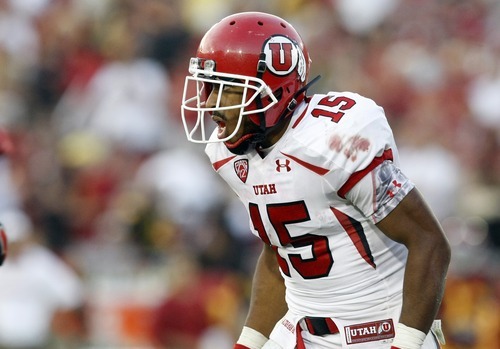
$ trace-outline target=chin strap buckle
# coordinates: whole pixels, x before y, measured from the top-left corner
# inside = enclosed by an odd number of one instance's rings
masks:
[[[287,107],[287,110],[291,112],[294,111],[298,104],[298,102],[294,97],[290,102]]]
[[[262,53],[260,53],[259,59],[257,63],[257,73],[258,73],[257,77],[261,78],[267,68],[266,59],[266,55],[263,51]]]

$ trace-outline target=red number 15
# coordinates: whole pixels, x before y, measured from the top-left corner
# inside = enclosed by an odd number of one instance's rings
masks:
[[[356,102],[350,98],[343,96],[336,97],[334,96],[327,96],[318,101],[318,106],[324,106],[331,109],[335,108],[339,111],[335,111],[323,108],[316,108],[312,110],[311,114],[315,117],[327,117],[331,118],[332,122],[338,123],[344,115],[344,111],[348,110],[354,106]]]
[[[324,277],[329,274],[334,262],[329,246],[327,237],[311,234],[307,234],[299,236],[292,236],[287,228],[287,225],[305,222],[310,220],[309,214],[305,204],[302,200],[296,202],[277,204],[270,204],[266,205],[267,215],[273,227],[282,246],[290,245],[297,249],[308,246],[311,256],[305,257],[298,253],[288,253],[288,259],[292,267],[305,279],[312,279]],[[251,219],[256,230],[261,238],[265,243],[270,244],[270,240],[266,233],[259,209],[256,204],[250,203],[249,207]],[[290,267],[285,259],[277,252],[277,246],[273,246],[277,256],[280,267],[285,275],[290,276]]]

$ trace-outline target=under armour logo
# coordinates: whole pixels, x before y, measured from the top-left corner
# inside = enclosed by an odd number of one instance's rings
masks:
[[[395,180],[393,180],[392,183],[396,188],[400,188],[402,187],[401,183],[400,183]],[[395,194],[392,190],[388,190],[387,193],[390,198],[392,198],[396,195]]]
[[[276,170],[277,172],[281,172],[282,169],[286,169],[286,172],[290,172],[291,170],[290,164],[290,160],[289,159],[285,159],[283,164],[280,161],[280,159],[277,159],[276,162]]]

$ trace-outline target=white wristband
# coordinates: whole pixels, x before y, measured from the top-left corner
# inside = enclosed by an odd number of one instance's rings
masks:
[[[395,336],[393,341],[392,346],[402,349],[420,349],[427,335],[423,332],[414,328],[409,327],[399,322],[396,327]]]
[[[237,343],[247,347],[251,349],[261,349],[268,340],[269,339],[259,332],[249,327],[244,326],[241,333]]]

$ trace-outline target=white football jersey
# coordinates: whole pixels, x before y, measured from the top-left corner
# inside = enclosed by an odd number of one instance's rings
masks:
[[[264,156],[256,151],[243,155],[235,155],[228,151],[223,143],[208,143],[206,151],[214,168],[237,194],[249,213],[251,231],[274,248],[286,286],[286,299],[290,311],[301,316],[331,317],[347,323],[371,319],[392,318],[397,322],[402,300],[402,285],[407,249],[386,236],[374,225],[391,211],[414,186],[398,169],[397,148],[383,110],[371,100],[354,93],[340,92],[310,96],[296,109],[286,133]]]

